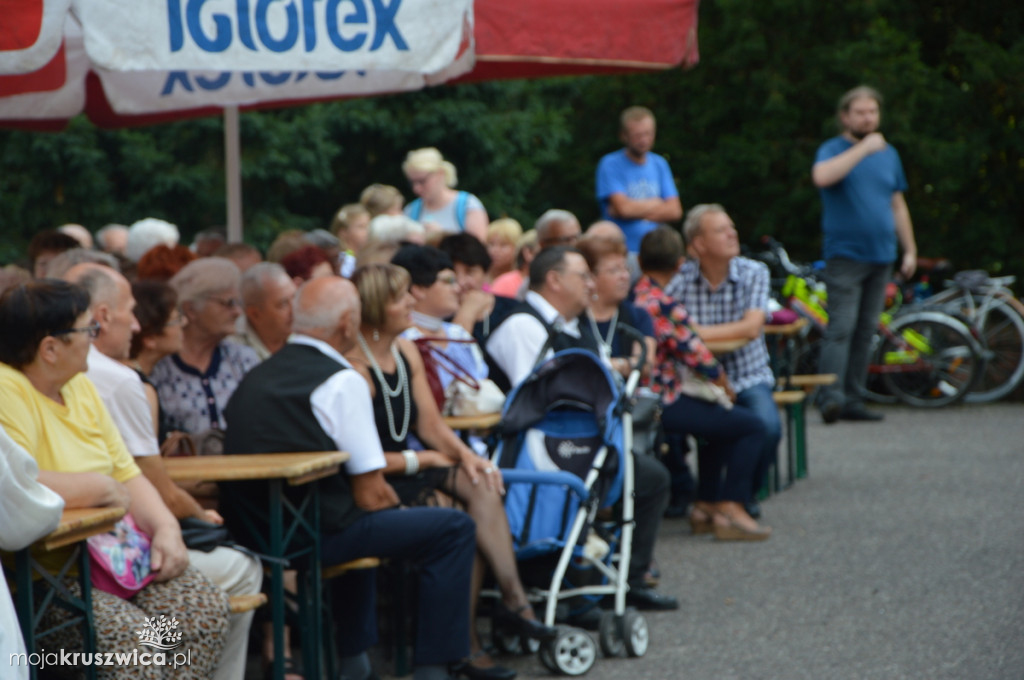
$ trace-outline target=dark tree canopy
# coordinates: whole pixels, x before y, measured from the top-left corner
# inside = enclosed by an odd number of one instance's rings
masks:
[[[408,149],[435,145],[460,169],[460,186],[479,195],[493,217],[509,214],[528,226],[545,209],[558,206],[576,212],[584,224],[598,217],[593,194],[594,168],[599,156],[617,147],[617,115],[628,104],[646,104],[658,117],[657,151],[670,159],[684,205],[720,201],[732,212],[745,243],[772,233],[804,260],[818,257],[820,205],[808,174],[817,145],[835,132],[834,103],[843,91],[864,82],[884,92],[883,131],[902,155],[910,186],[907,196],[922,255],[946,256],[957,266],[1024,275],[1024,136],[1016,129],[1024,114],[1024,5],[947,0],[899,0],[834,3],[805,0],[707,0],[701,4],[700,33],[702,61],[693,71],[443,87],[406,95],[324,104],[241,116],[246,239],[264,248],[281,229],[327,227],[334,211],[374,181],[393,184],[411,196],[399,166]],[[18,259],[33,232],[69,221],[96,229],[110,222],[128,223],[151,214],[177,223],[185,236],[224,221],[223,140],[220,120],[206,119],[133,130],[105,131],[77,119],[61,134],[0,132],[0,263]]]

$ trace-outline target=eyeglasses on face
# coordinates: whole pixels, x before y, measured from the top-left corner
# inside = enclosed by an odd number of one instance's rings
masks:
[[[593,276],[589,270],[585,271],[579,271],[570,269],[566,269],[561,272],[567,274],[572,274],[578,276],[585,282],[591,281],[593,278]]]
[[[87,333],[90,339],[94,339],[98,336],[101,326],[99,322],[94,320],[88,326],[68,329],[52,333],[53,336],[61,336],[73,333]]]
[[[438,282],[453,286],[457,284],[457,277],[454,275],[448,275],[444,276],[438,276],[435,281]]]
[[[218,303],[222,306],[228,309],[241,309],[243,306],[243,302],[240,298],[234,297],[225,299],[207,295],[205,299],[214,301]]]

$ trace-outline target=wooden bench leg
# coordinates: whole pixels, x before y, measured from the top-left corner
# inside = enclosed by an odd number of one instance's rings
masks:
[[[796,477],[800,479],[808,477],[808,459],[807,452],[804,402],[792,404],[793,412],[793,421],[795,425],[796,433]]]
[[[795,433],[795,417],[793,404],[787,404],[785,408],[787,427],[787,487],[792,485],[795,481],[796,477],[797,455],[797,449]]]
[[[806,395],[803,391],[788,390],[773,392],[773,398],[777,405],[784,408],[786,417],[787,461],[787,487],[793,484],[795,480],[806,476],[806,443],[804,409]]]

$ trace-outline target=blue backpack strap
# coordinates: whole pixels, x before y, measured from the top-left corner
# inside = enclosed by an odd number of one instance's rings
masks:
[[[457,194],[455,209],[456,215],[456,220],[459,227],[460,231],[465,231],[465,221],[467,209],[467,204],[469,195],[468,192],[460,191]]]
[[[422,213],[422,199],[418,198],[414,200],[409,204],[410,213],[409,211],[409,217],[414,220],[419,221]]]

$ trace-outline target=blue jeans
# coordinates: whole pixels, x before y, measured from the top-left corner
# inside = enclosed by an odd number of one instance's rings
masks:
[[[417,637],[415,648],[415,665],[441,665],[464,659],[469,653],[469,615],[471,571],[476,550],[475,523],[464,511],[440,508],[405,508],[385,510],[366,514],[340,533],[323,537],[321,554],[325,566],[371,556],[408,560],[418,567]],[[336,612],[337,650],[342,657],[353,656],[366,650],[377,642],[376,608],[376,569],[350,571],[333,582],[333,604]]]
[[[667,434],[677,433],[692,434],[707,442],[698,449],[698,499],[709,502],[733,501],[745,504],[751,500],[755,471],[764,446],[765,428],[760,418],[752,411],[742,406],[727,409],[717,404],[681,395],[675,402],[663,408],[662,421]]]
[[[845,406],[860,406],[863,402],[862,394],[866,385],[871,342],[884,306],[886,284],[891,280],[892,265],[868,263],[842,259],[833,259],[826,262],[824,277],[827,289],[829,322],[822,341],[819,362],[819,373],[838,375],[837,384],[823,387],[818,403],[835,402]]]
[[[764,426],[765,432],[761,452],[754,470],[752,491],[756,493],[763,485],[770,467],[777,461],[777,453],[782,434],[782,426],[778,408],[774,402],[772,395],[773,389],[770,384],[757,384],[738,393],[736,404],[752,411]]]

